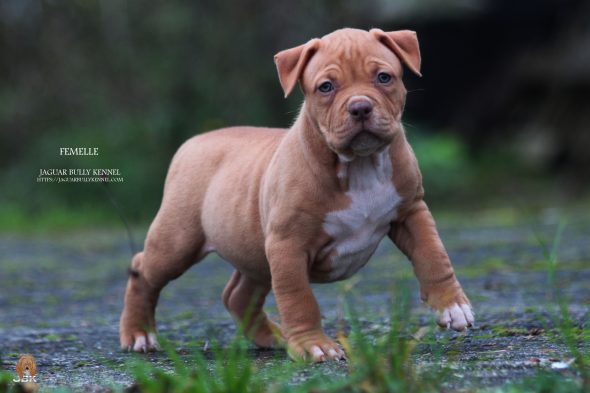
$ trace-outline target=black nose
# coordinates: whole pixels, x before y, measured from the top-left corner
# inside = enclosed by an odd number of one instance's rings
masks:
[[[349,103],[348,107],[348,111],[351,117],[356,120],[360,121],[365,120],[369,117],[370,113],[372,112],[373,106],[369,100],[363,99],[358,99]]]

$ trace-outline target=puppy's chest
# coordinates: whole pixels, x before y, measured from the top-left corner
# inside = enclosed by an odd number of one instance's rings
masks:
[[[350,205],[345,209],[331,212],[326,215],[324,222],[324,230],[333,239],[320,254],[327,256],[328,268],[328,275],[331,280],[345,279],[351,276],[366,263],[390,228],[391,221],[395,218],[397,207],[401,200],[392,182],[392,170],[391,163],[388,153],[384,152],[378,157],[358,158],[354,161],[349,163],[346,173],[340,174],[348,177],[349,188],[346,194],[350,201]]]

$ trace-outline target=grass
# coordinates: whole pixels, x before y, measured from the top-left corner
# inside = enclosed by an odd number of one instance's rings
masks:
[[[391,315],[391,322],[389,333],[382,337],[378,337],[374,340],[362,333],[356,313],[351,309],[347,313],[351,322],[351,334],[347,337],[342,331],[338,336],[348,355],[350,374],[348,379],[341,384],[345,391],[380,392],[435,392],[440,390],[441,382],[445,380],[449,370],[439,366],[420,371],[416,369],[413,357],[416,346],[420,343],[424,345],[430,345],[435,360],[440,360],[442,353],[442,347],[441,343],[436,343],[431,328],[417,328],[411,324],[409,316],[411,308],[407,291],[400,290],[394,300]]]
[[[51,204],[41,209],[24,209],[23,207],[12,204],[3,204],[0,208],[0,233],[37,234],[68,233],[75,232],[82,228],[98,228],[102,227],[107,228],[122,225],[116,213],[107,206],[103,208],[98,208],[95,206],[79,206],[75,208],[70,208],[56,204]]]
[[[173,365],[173,373],[167,372],[145,361],[137,359],[130,364],[130,368],[137,382],[132,389],[148,393],[167,392],[263,392],[263,380],[254,377],[255,368],[253,360],[247,356],[247,347],[245,341],[237,338],[228,348],[222,349],[215,345],[214,349],[215,359],[210,369],[204,355],[196,348],[192,351],[193,355],[189,365],[179,356],[169,342],[162,343],[169,358]]]
[[[434,344],[433,337],[426,328],[416,328],[409,323],[410,302],[408,296],[396,296],[391,316],[391,324],[388,334],[375,338],[364,335],[355,312],[352,308],[347,308],[351,326],[348,336],[342,329],[337,336],[348,354],[347,366],[348,374],[343,378],[326,379],[318,368],[311,367],[311,374],[302,385],[292,383],[298,372],[310,372],[310,366],[301,362],[286,364],[282,361],[273,366],[259,366],[248,352],[248,345],[239,333],[229,346],[222,348],[215,344],[208,353],[212,354],[212,361],[208,362],[205,354],[198,348],[193,348],[190,360],[186,362],[176,352],[170,343],[163,343],[166,353],[173,366],[172,372],[167,372],[148,362],[138,359],[131,362],[130,369],[136,381],[133,390],[149,393],[162,392],[212,392],[216,393],[229,392],[375,392],[436,392],[440,390],[440,382],[448,371],[442,367],[420,371],[415,368],[412,357],[418,343]]]
[[[587,331],[585,332],[577,326],[570,311],[568,299],[563,294],[557,280],[558,250],[565,226],[565,223],[560,223],[551,248],[539,237],[539,241],[543,248],[545,258],[548,264],[548,279],[553,302],[550,306],[549,314],[554,330],[546,329],[552,333],[553,339],[566,347],[573,359],[581,380],[581,391],[590,392],[590,354],[581,350],[582,347],[589,344]]]
[[[553,340],[566,348],[569,353],[564,355],[572,356],[574,368],[561,373],[542,370],[534,377],[493,390],[494,392],[511,393],[531,392],[544,393],[564,393],[577,392],[581,393],[590,392],[590,355],[588,351],[590,344],[587,331],[577,326],[570,311],[568,299],[563,295],[557,279],[558,267],[558,251],[566,223],[562,222],[558,227],[551,246],[540,236],[536,235],[537,241],[541,245],[546,263],[548,278],[549,290],[552,302],[547,305],[547,314],[550,320],[545,320],[545,329]],[[581,350],[586,345],[586,353]]]

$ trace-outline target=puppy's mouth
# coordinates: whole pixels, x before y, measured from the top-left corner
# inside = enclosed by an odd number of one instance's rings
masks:
[[[357,135],[353,137],[349,146],[353,153],[357,156],[368,156],[374,153],[386,145],[386,141],[376,135],[370,131],[362,130]]]

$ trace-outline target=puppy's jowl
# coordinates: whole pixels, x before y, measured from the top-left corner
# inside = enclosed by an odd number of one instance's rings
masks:
[[[438,312],[440,326],[463,330],[474,322],[470,304],[457,279],[423,197],[420,170],[400,124],[407,92],[401,79],[403,66],[416,74],[420,74],[420,55],[416,33],[409,31],[394,31],[343,29],[275,55],[280,82],[286,97],[300,83],[306,100],[291,129],[240,127],[223,129],[193,137],[180,148],[172,161],[166,180],[162,205],[149,230],[143,251],[134,256],[120,323],[121,347],[137,351],[157,349],[155,311],[161,289],[211,252],[216,252],[236,268],[222,295],[222,302],[238,322],[250,315],[246,331],[249,338],[260,347],[270,347],[286,343],[291,356],[316,361],[342,358],[344,354],[337,344],[323,333],[318,305],[310,287],[312,282],[331,282],[348,278],[365,265],[382,239],[387,235],[411,261],[420,284],[422,299]],[[280,315],[280,326],[269,319],[263,310],[264,298],[273,290]]]

